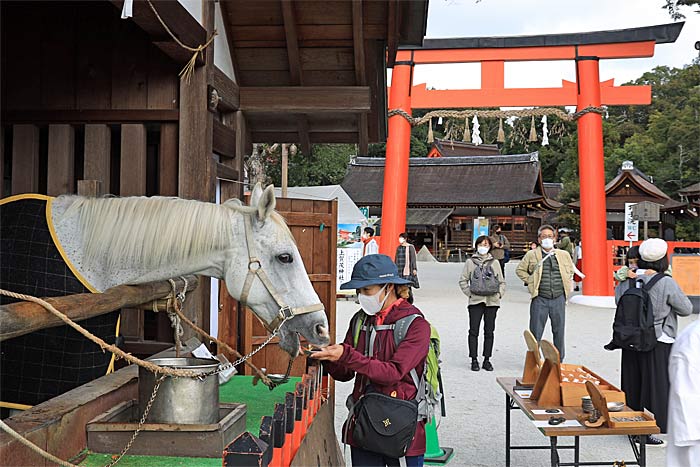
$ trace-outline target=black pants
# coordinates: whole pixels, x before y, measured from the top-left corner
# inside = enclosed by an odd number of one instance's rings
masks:
[[[621,389],[625,392],[627,404],[630,408],[639,411],[647,409],[654,414],[661,433],[667,433],[668,414],[667,410],[670,385],[668,373],[668,365],[672,344],[658,342],[653,350],[646,352],[640,352],[629,350],[622,350],[621,367]]]
[[[502,272],[504,278],[506,277],[505,274],[505,268],[506,262],[504,257],[503,259],[499,259],[498,261],[501,268],[501,272]]]
[[[492,354],[494,339],[495,323],[498,306],[487,306],[483,303],[479,304],[468,306],[469,314],[469,330],[468,334],[469,358],[477,358],[478,354],[478,339],[482,318],[484,322],[484,344],[483,357],[490,358]]]

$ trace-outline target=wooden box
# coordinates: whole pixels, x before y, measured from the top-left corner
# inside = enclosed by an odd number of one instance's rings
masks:
[[[573,364],[560,364],[560,382],[562,402],[562,406],[581,406],[581,398],[589,395],[584,382],[589,381],[593,383],[598,382],[596,385],[608,402],[621,402],[626,403],[625,393],[595,373],[584,366]],[[571,378],[569,375],[575,375]]]
[[[657,426],[654,417],[647,411],[642,412],[638,411],[625,411],[621,412],[609,412],[609,420],[608,424],[610,428],[626,428],[649,427],[653,427]],[[644,421],[621,421],[618,419],[623,418],[636,417],[640,417],[644,418]]]

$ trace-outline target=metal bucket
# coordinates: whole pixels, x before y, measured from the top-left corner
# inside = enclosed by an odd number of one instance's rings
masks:
[[[218,375],[214,374],[206,377],[202,380],[184,377],[176,378],[167,376],[161,384],[148,416],[147,421],[151,423],[193,424],[213,424],[219,422],[219,386]],[[155,358],[147,361],[160,366],[188,370],[202,374],[216,369],[220,363],[216,360],[192,358]],[[139,413],[143,413],[151,397],[157,376],[143,367],[139,367]]]

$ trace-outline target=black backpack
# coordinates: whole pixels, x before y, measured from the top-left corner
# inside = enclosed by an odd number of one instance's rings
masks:
[[[493,260],[490,260],[479,265],[475,263],[475,268],[472,273],[470,279],[470,292],[475,295],[482,296],[490,296],[498,293],[500,285],[497,277],[492,267]]]
[[[665,275],[658,273],[640,288],[636,287],[637,282],[644,282],[639,280],[628,279],[629,287],[620,298],[617,305],[613,326],[613,338],[606,348],[610,349],[619,348],[643,352],[651,351],[655,346],[657,341],[654,325],[654,318],[653,309],[649,295],[649,290]]]

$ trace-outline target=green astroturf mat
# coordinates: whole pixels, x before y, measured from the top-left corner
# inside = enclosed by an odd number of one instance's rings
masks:
[[[273,414],[275,403],[284,403],[285,393],[294,391],[296,384],[302,380],[298,377],[292,377],[289,382],[279,386],[271,391],[261,383],[256,386],[252,385],[253,376],[244,376],[236,375],[228,382],[220,387],[220,403],[243,403],[247,404],[246,425],[246,430],[257,436],[259,431],[260,421],[263,416]],[[221,458],[193,458],[158,456],[133,456],[127,455],[116,465],[126,467],[195,467],[221,466]],[[89,467],[100,467],[109,463],[112,459],[112,455],[91,453],[79,465]]]

